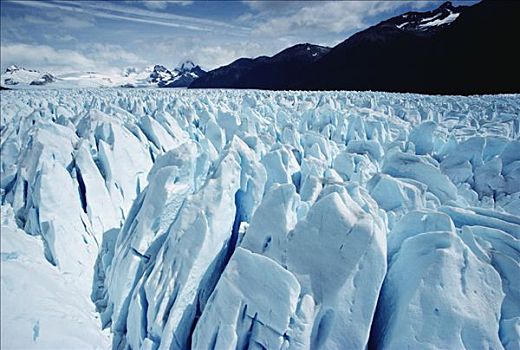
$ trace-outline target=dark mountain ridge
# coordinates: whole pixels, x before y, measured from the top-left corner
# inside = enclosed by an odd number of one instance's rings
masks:
[[[364,90],[437,94],[475,94],[520,92],[520,70],[517,46],[518,32],[517,20],[520,16],[520,1],[485,0],[472,6],[455,6],[450,2],[445,2],[437,9],[426,12],[409,12],[389,19],[355,34],[331,49],[323,48],[317,56],[302,55],[301,44],[287,49],[272,57],[261,56],[255,59],[240,59],[228,65],[209,72],[206,76],[195,80],[189,87],[206,88],[251,88],[281,90],[289,89],[300,90]],[[319,47],[311,44],[302,44],[314,48]]]
[[[261,56],[253,59],[247,58],[241,58],[227,65],[208,72],[205,76],[195,80],[190,86],[190,88],[230,88],[285,89],[289,88],[299,76],[305,72],[309,66],[330,51],[330,48],[306,43],[307,44],[299,44],[286,49],[271,57]]]
[[[290,88],[316,90],[369,90],[442,94],[470,94],[519,92],[519,78],[518,55],[513,52],[518,31],[515,22],[519,14],[519,2],[485,1],[470,7],[453,8],[450,2],[443,4],[440,9],[457,9],[459,15],[452,22],[423,30],[418,30],[417,26],[410,28],[399,28],[401,16],[389,20],[354,35],[338,45],[327,55],[313,66],[308,78],[297,82]]]

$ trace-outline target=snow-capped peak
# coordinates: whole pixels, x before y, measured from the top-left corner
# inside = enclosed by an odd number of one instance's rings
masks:
[[[5,73],[13,72],[19,70],[19,67],[15,65],[12,65],[8,67],[5,71]]]
[[[445,25],[450,23],[457,19],[460,14],[461,13],[454,13],[448,10],[449,14],[449,15],[443,18],[439,18],[432,20],[423,20],[419,27],[424,28],[426,27],[439,26]]]
[[[57,80],[52,74],[46,72],[44,73],[34,70],[27,69],[13,64],[6,68],[5,72],[1,75],[0,84],[3,86],[30,85],[44,85]]]
[[[191,60],[188,60],[183,62],[176,68],[171,71],[164,67],[165,66],[156,65],[150,75],[150,81],[157,84],[160,87],[186,87],[190,85],[192,81],[207,73],[203,70]]]
[[[190,60],[185,60],[187,61],[182,62],[178,68],[177,69],[181,72],[188,72],[198,66]]]
[[[134,67],[128,67],[117,73],[108,73],[75,71],[61,74],[56,76],[48,72],[42,72],[35,70],[28,69],[13,64],[6,68],[4,73],[2,73],[0,82],[2,86],[7,87],[26,88],[30,85],[47,85],[51,83],[53,87],[63,88],[80,87],[110,87],[114,86],[133,87],[186,87],[190,85],[192,81],[206,73],[201,67],[190,60],[182,62],[177,68],[171,70],[162,65],[149,66],[141,69]]]
[[[417,31],[422,32],[448,25],[457,19],[462,10],[460,7],[454,7],[451,2],[447,1],[438,8],[428,12],[409,12],[400,16],[391,19],[386,23],[389,23],[401,30],[408,31]]]
[[[124,77],[128,77],[133,74],[137,74],[138,72],[137,68],[135,67],[128,67],[123,70],[123,75]]]
[[[162,72],[168,72],[168,69],[165,67],[161,65],[155,65],[153,69],[154,71],[159,73]]]

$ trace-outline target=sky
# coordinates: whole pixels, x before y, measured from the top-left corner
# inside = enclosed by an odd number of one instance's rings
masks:
[[[409,11],[427,11],[442,5],[437,1],[180,1],[156,0],[86,1],[27,0],[0,0],[1,54],[0,60],[2,72],[11,64],[56,74],[77,71],[93,71],[107,73],[117,73],[128,67],[141,68],[159,63],[171,69],[188,58],[206,69],[213,69],[230,63],[240,57],[270,56],[292,45],[305,42],[333,47],[355,33],[388,18]],[[470,5],[478,1],[452,1],[456,5]]]

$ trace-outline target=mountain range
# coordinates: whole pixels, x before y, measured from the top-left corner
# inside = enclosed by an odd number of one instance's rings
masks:
[[[171,71],[165,67],[160,65],[155,65],[147,80],[148,83],[157,84],[158,87],[187,87],[195,80],[200,77],[203,77],[206,73],[202,68],[189,60],[184,62],[178,67]],[[128,87],[135,87],[130,84],[125,85]]]
[[[157,65],[145,68],[140,70],[134,67],[127,68],[120,74],[108,74],[93,72],[73,72],[57,75],[46,72],[43,72],[14,65],[7,68],[0,78],[0,85],[4,88],[26,88],[32,86],[46,86],[54,88],[93,87],[187,87],[196,79],[203,76],[206,73],[202,68],[191,61],[185,61],[172,71],[161,65]]]
[[[271,89],[287,89],[296,81],[305,69],[318,61],[330,52],[331,48],[305,43],[307,44],[299,44],[286,49],[271,57],[261,56],[253,59],[247,58],[241,58],[226,66],[218,68],[209,72],[204,76],[197,79],[189,86],[192,88],[248,88]]]
[[[432,11],[424,12],[409,12],[389,19],[355,34],[331,49],[308,44],[294,46],[271,57],[262,56],[254,59],[239,59],[228,65],[211,71],[191,84],[190,88],[250,88],[280,90],[286,89],[303,90],[373,90],[377,91],[458,94],[520,92],[520,71],[514,45],[517,40],[517,20],[520,14],[520,3],[512,1],[493,1],[485,0],[472,6],[455,6],[449,1]]]
[[[92,72],[77,72],[61,75],[55,75],[13,66],[7,68],[0,81],[2,87],[25,87],[29,85],[46,85],[54,87],[158,87],[221,88],[287,90],[342,90],[404,92],[435,94],[475,94],[520,92],[520,71],[515,44],[518,32],[516,22],[520,15],[520,2],[495,0],[485,0],[472,6],[455,6],[450,2],[445,2],[435,10],[424,12],[408,12],[381,22],[351,36],[333,48],[305,43],[287,48],[271,57],[241,58],[229,64],[207,72],[191,61],[186,61],[171,71],[160,64],[143,69],[128,68],[121,74],[109,75]]]

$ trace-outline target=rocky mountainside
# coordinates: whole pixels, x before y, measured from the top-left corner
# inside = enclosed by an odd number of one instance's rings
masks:
[[[485,1],[469,7],[454,7],[448,1],[436,10],[425,13],[412,12],[396,17],[356,34],[333,48],[329,54],[313,66],[308,76],[291,86],[298,89],[323,89],[372,90],[452,94],[466,94],[512,92],[520,92],[520,70],[514,50],[514,43],[517,39],[516,21],[520,14],[520,3],[509,1]]]
[[[331,49],[306,44],[287,49],[272,58],[262,57],[254,59],[242,58],[228,65],[209,72],[205,77],[194,81],[191,88],[254,88],[278,90],[292,89],[299,90],[368,90],[398,92],[414,92],[436,94],[474,94],[520,92],[520,68],[515,44],[517,40],[517,20],[520,16],[520,2],[485,0],[472,6],[455,6],[449,1],[434,10],[426,12],[409,12],[389,19],[353,35]]]
[[[277,54],[271,57],[262,56],[254,59],[244,58],[239,59],[228,65],[216,69],[209,72],[203,77],[196,80],[189,87],[194,88],[235,88],[284,89],[290,86],[303,75],[305,75],[310,66],[329,52],[330,48],[311,44],[300,44],[284,50]]]
[[[155,66],[154,71],[150,76],[150,78],[156,80],[155,76],[157,75],[160,78],[157,82],[159,87],[173,88],[174,87],[187,87],[195,80],[206,75],[206,71],[205,71],[199,66],[195,64],[191,61],[185,61],[172,71],[171,72],[165,68],[161,66]],[[161,72],[155,75],[157,67]]]

